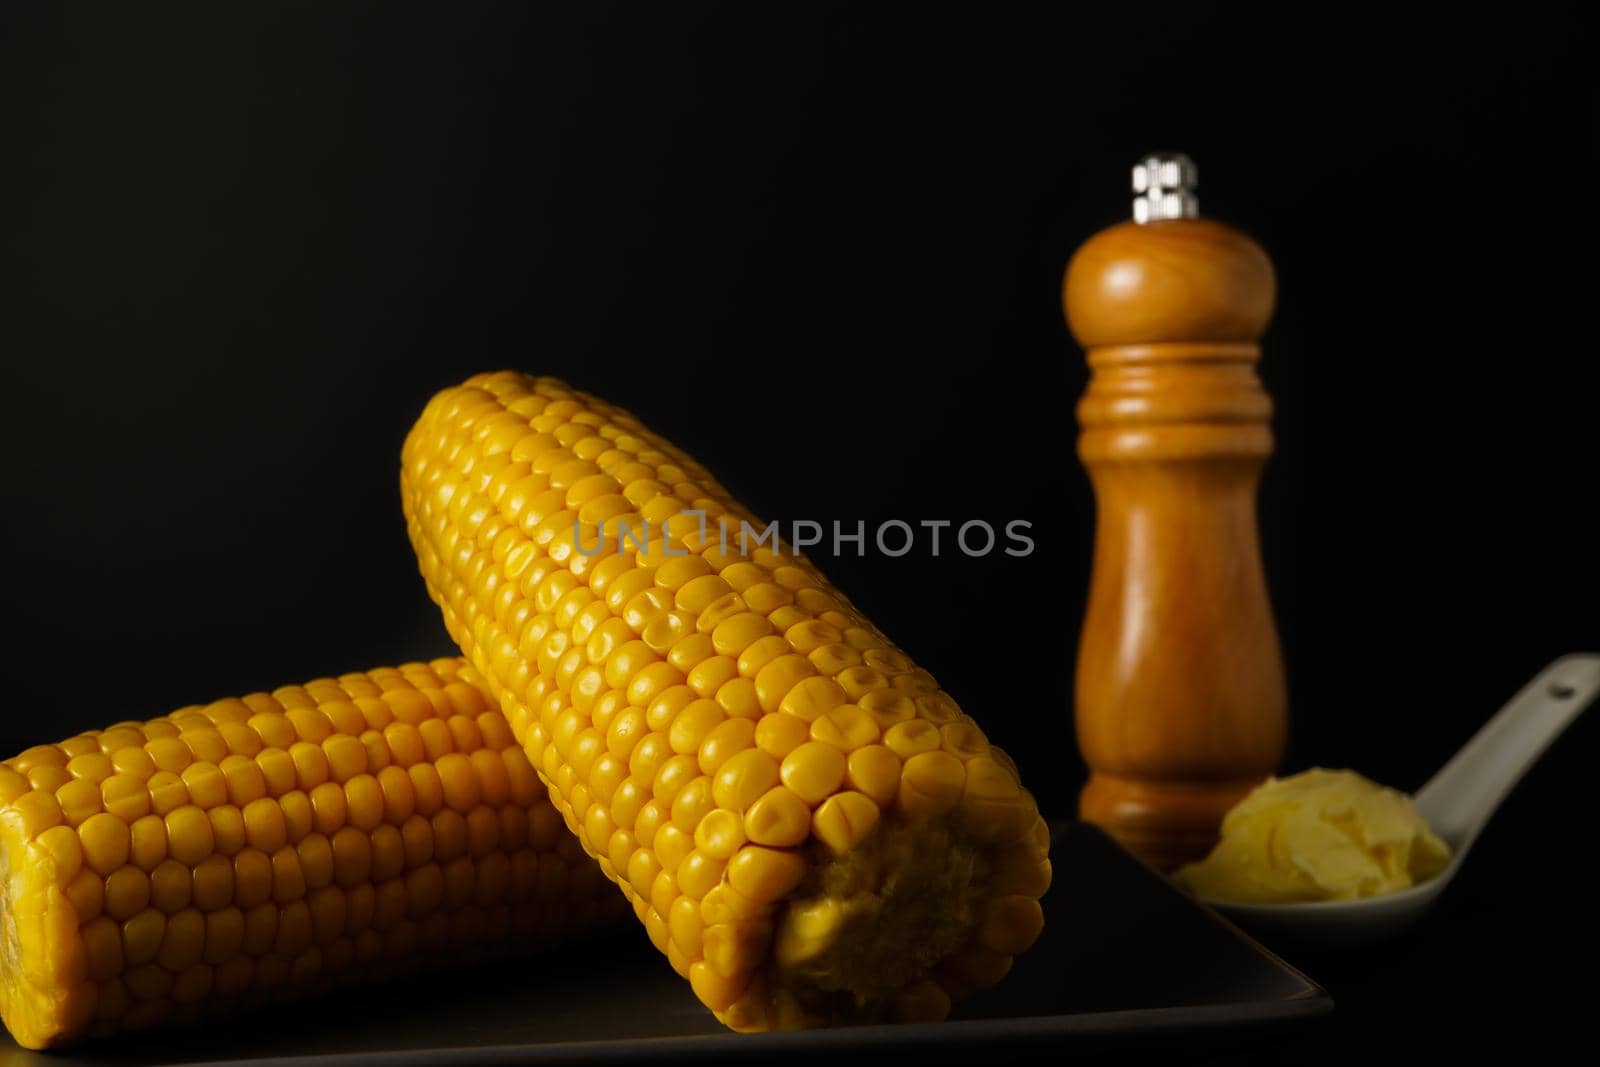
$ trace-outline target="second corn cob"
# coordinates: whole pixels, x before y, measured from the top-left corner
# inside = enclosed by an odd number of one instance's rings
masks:
[[[147,722],[126,722],[21,753],[0,765],[0,1015],[19,1044],[39,1049],[89,1033],[109,1033],[316,987],[568,933],[624,911],[594,865],[578,850],[476,674],[458,659],[343,676],[183,709]]]
[[[895,648],[801,557],[729,540],[728,524],[752,520],[699,465],[623,412],[552,379],[502,373],[480,376],[434,397],[406,441],[402,469],[403,502],[421,570],[453,636],[483,673],[569,826],[632,903],[654,942],[723,1022],[738,1030],[762,1030],[870,1019],[943,1017],[955,997],[998,981],[1042,929],[1039,899],[1050,882],[1047,830],[1014,767],[928,674]],[[623,542],[622,526],[638,533],[649,522],[644,545]]]

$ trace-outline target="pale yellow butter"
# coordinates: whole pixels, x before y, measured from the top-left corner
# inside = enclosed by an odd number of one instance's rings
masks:
[[[1284,779],[1269,779],[1238,803],[1223,820],[1220,841],[1206,859],[1180,869],[1175,877],[1203,898],[1244,903],[1284,903],[1368,897],[1406,889],[1440,872],[1449,863],[1450,849],[1429,827],[1408,795],[1375,783],[1352,771],[1314,769]]]

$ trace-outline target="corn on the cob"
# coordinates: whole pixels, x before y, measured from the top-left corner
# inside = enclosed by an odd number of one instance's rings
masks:
[[[348,675],[183,709],[149,722],[126,722],[21,753],[0,765],[0,1016],[19,1044],[35,1048],[313,988],[323,983],[459,957],[464,950],[526,944],[627,912],[591,862],[580,854],[476,673],[457,658]]]
[[[741,1031],[863,1020],[943,1018],[953,998],[998,981],[1042,929],[1039,899],[1049,884],[1048,833],[1013,765],[938,686],[866,621],[809,563],[785,551],[742,545],[728,524],[752,520],[698,464],[618,409],[551,379],[502,373],[478,376],[433,398],[404,445],[402,480],[408,526],[424,576],[453,636],[483,673],[568,825],[628,898],[655,944],[721,1021]],[[621,523],[637,534],[647,520],[652,530],[646,546],[618,540]]]

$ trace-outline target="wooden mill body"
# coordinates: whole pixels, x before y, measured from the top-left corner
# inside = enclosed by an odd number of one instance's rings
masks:
[[[1262,467],[1272,448],[1271,402],[1255,374],[1260,338],[1274,309],[1275,281],[1271,261],[1252,239],[1213,220],[1182,217],[1113,226],[1085,242],[1070,262],[1062,291],[1067,320],[1093,371],[1079,406],[1079,456],[1089,471],[1098,506],[1093,571],[1077,666],[1076,719],[1078,742],[1091,773],[1080,800],[1080,814],[1164,870],[1204,855],[1215,842],[1221,818],[1243,795],[1277,769],[1285,750],[1287,723],[1284,671],[1260,556],[1255,499]]]

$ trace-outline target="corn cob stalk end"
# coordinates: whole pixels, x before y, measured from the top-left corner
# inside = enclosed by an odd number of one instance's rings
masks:
[[[77,917],[59,887],[69,882],[82,862],[74,842],[66,843],[63,835],[46,831],[35,837],[30,833],[39,815],[35,806],[14,807],[8,802],[27,791],[27,781],[10,767],[0,767],[0,866],[0,1017],[20,1045],[29,1048],[45,1048],[56,1034],[85,1025],[94,1000],[87,993],[84,956],[77,940]]]

